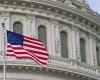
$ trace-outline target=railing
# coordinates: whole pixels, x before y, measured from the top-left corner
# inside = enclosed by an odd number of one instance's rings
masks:
[[[85,75],[86,76],[90,76],[94,78],[100,78],[100,69],[93,66],[82,63],[79,62],[79,61],[71,59],[67,59],[55,56],[49,56],[48,63],[48,68],[56,69],[57,70],[61,70],[65,72],[66,71],[71,72],[77,74]],[[23,60],[10,57],[7,57],[6,61],[6,65],[8,65],[15,66],[13,65],[18,66],[33,66],[34,65],[36,67],[41,67],[35,63],[32,62],[34,61],[28,60]],[[0,65],[3,65],[3,59],[0,59]]]
[[[66,71],[78,73],[84,75],[93,76],[91,77],[96,77],[100,78],[100,68],[95,67],[84,63],[82,63],[76,60],[71,59],[67,59],[55,56],[54,58],[54,56],[50,56],[49,59],[49,63],[51,67],[52,65],[52,67]]]

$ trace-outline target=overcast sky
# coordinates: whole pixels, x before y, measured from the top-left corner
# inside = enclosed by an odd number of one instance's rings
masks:
[[[90,5],[90,8],[95,11],[99,13],[100,15],[100,0],[87,0],[89,5]]]

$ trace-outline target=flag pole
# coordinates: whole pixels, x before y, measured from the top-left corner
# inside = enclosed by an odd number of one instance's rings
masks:
[[[3,40],[4,38],[4,44],[3,57],[3,80],[6,80],[6,40],[5,27],[5,23],[2,23],[2,25],[4,37]]]

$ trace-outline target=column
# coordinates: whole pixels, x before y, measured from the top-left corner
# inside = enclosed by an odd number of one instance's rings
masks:
[[[95,66],[97,62],[96,61],[96,46],[95,37],[90,35],[89,38],[89,64],[94,66],[94,64]]]
[[[51,35],[52,39],[50,40],[52,40],[51,45],[52,43],[52,55],[56,56],[60,56],[61,54],[60,55],[60,50],[59,46],[60,42],[59,43],[60,38],[59,35],[60,37],[59,33],[59,29],[58,22],[53,20],[51,20]]]
[[[70,37],[69,38],[69,42],[67,43],[71,44],[69,46],[69,51],[70,49],[69,54],[69,60],[70,58],[72,62],[70,63],[71,67],[76,69],[77,67],[77,61],[81,60],[80,59],[80,51],[79,38],[79,32],[77,28],[72,27],[71,32],[69,36],[72,36]]]
[[[71,41],[72,45],[71,43],[72,53],[71,58],[73,59],[80,60],[80,48],[79,37],[79,33],[78,29],[74,28],[72,28],[71,37]]]
[[[96,49],[96,40],[97,39],[93,38],[93,56],[94,66],[97,66],[97,62]]]
[[[88,59],[89,64],[94,66],[96,62],[95,63],[96,53],[96,48],[95,41],[95,37],[90,35],[89,38],[89,47],[88,45],[89,49],[89,59],[88,57],[89,61]]]
[[[28,36],[32,37],[36,37],[36,31],[35,20],[35,16],[31,16],[31,15],[27,17],[28,19],[27,24]]]

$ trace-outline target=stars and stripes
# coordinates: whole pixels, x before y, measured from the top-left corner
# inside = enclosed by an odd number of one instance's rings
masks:
[[[34,61],[40,65],[44,67],[48,67],[47,66],[48,53],[47,49],[41,40],[34,38],[29,37],[18,34],[10,31],[7,31],[7,56],[13,56],[19,59],[30,59]]]

